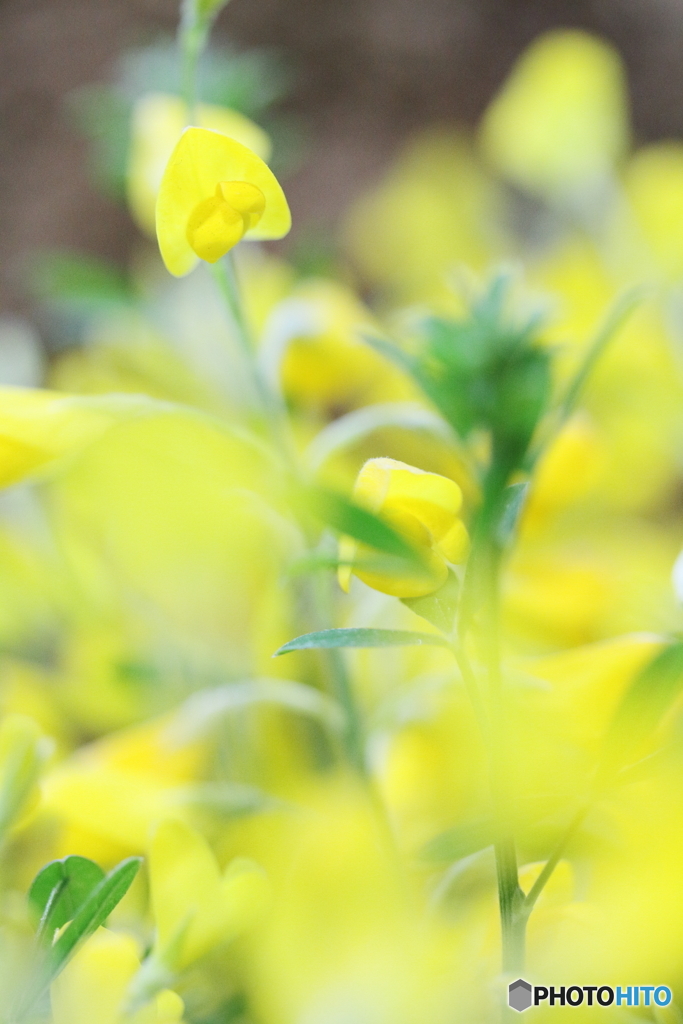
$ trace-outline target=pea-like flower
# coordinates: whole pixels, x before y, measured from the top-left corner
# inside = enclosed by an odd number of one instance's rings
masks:
[[[383,519],[413,546],[422,558],[422,566],[402,573],[370,569],[346,564],[339,569],[339,583],[347,592],[352,572],[372,588],[400,598],[418,597],[434,592],[446,581],[449,563],[461,563],[466,558],[469,542],[467,530],[459,515],[462,504],[462,490],[453,480],[389,458],[373,458],[365,463],[356,480],[353,495],[356,502]],[[340,548],[341,561],[348,562],[372,558],[372,552],[350,539],[343,539]]]
[[[130,150],[127,172],[127,192],[130,209],[139,227],[153,238],[155,237],[155,213],[156,201],[163,174],[174,147],[188,122],[187,107],[179,97],[157,92],[146,94],[136,103],[133,111]],[[271,149],[270,139],[258,125],[237,111],[210,104],[200,104],[196,112],[199,126],[225,135],[248,147],[266,162],[269,158]]]
[[[160,251],[167,269],[175,276],[186,275],[200,259],[210,263],[216,262],[246,236],[254,240],[278,239],[287,234],[291,226],[291,214],[281,187],[270,169],[252,150],[227,136],[207,129],[190,127],[181,136],[171,156],[162,179],[156,206],[156,227]]]

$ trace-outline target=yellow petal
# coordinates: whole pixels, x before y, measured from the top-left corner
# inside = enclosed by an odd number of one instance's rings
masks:
[[[437,546],[447,561],[456,564],[460,564],[465,561],[469,550],[469,534],[462,520],[458,519],[451,527],[449,531],[442,537]]]
[[[43,466],[60,457],[77,451],[104,431],[114,421],[114,416],[104,410],[88,409],[72,401],[71,397],[47,390],[5,386],[0,388],[0,486],[10,485],[29,475]]]
[[[198,205],[212,198],[221,182],[247,182],[259,189],[265,199],[263,214],[256,225],[249,228],[247,234],[252,239],[273,239],[283,237],[290,229],[291,217],[285,196],[277,180],[265,163],[251,150],[232,139],[207,129],[191,127],[182,134],[171,156],[162,180],[157,201],[156,214],[157,235],[162,256],[169,271],[176,276],[182,276],[191,270],[198,259],[187,238],[188,223]]]
[[[157,956],[175,970],[183,969],[219,944],[233,939],[254,921],[264,908],[269,894],[269,884],[263,870],[252,861],[240,860],[233,862],[221,877],[216,859],[207,842],[200,834],[188,826],[176,821],[165,821],[156,830],[150,849],[149,863],[152,905],[157,925]]]
[[[152,906],[157,927],[157,944],[161,957],[178,939],[179,932],[189,925],[201,906],[209,903],[217,898],[220,879],[220,874],[216,860],[206,840],[195,830],[178,821],[167,820],[160,824],[153,837],[149,854],[149,866]]]

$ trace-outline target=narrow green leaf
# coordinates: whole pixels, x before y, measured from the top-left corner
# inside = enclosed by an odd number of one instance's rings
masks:
[[[418,368],[417,360],[411,355],[400,348],[396,344],[378,336],[362,333],[359,335],[363,341],[382,355],[404,372],[410,376],[415,376]]]
[[[526,481],[506,486],[502,496],[502,507],[500,511],[496,528],[496,538],[501,546],[505,547],[509,545],[513,538],[527,497],[529,485]]]
[[[492,816],[487,816],[462,823],[440,834],[428,842],[421,852],[421,860],[432,863],[438,863],[456,861],[479,851],[493,844],[495,832]]]
[[[603,771],[617,770],[639,755],[639,746],[655,728],[674,701],[683,692],[683,641],[675,641],[659,651],[655,656],[637,675],[619,704],[605,737]]]
[[[343,711],[334,699],[310,686],[296,681],[277,678],[262,677],[254,679],[231,682],[219,687],[198,692],[185,702],[169,732],[172,742],[181,744],[196,741],[216,726],[222,717],[248,707],[265,704],[278,706],[293,712],[315,718],[336,731],[342,730],[345,721]]]
[[[361,648],[428,645],[449,647],[448,642],[442,637],[437,635],[410,631],[364,628],[349,628],[347,629],[330,629],[311,633],[300,636],[283,645],[273,656],[276,657],[296,650],[342,648]]]
[[[110,871],[89,894],[79,908],[71,921],[47,953],[44,982],[45,988],[59,974],[79,946],[102,925],[127,892],[135,877],[142,862],[141,857],[132,857],[123,861]]]
[[[173,792],[173,800],[182,805],[188,805],[198,809],[213,812],[223,818],[232,818],[245,816],[286,806],[283,802],[254,786],[232,782],[204,782],[176,788]]]
[[[397,402],[372,405],[357,409],[332,421],[317,434],[307,449],[306,459],[313,470],[317,470],[333,455],[382,428],[393,427],[427,433],[452,446],[460,448],[458,438],[447,423],[439,416],[415,402]]]
[[[579,367],[568,387],[561,405],[561,423],[573,412],[582,391],[596,364],[608,346],[627,321],[637,307],[643,301],[643,291],[639,288],[631,288],[618,298],[608,313],[604,322],[591,342]]]
[[[34,880],[28,894],[29,903],[40,922],[40,936],[50,943],[55,930],[62,927],[67,921],[72,920],[80,907],[105,877],[104,871],[93,861],[83,857],[73,855],[49,863],[43,867]]]
[[[295,577],[325,570],[336,570],[343,567],[350,567],[355,570],[371,573],[396,574],[406,571],[406,560],[389,555],[383,556],[379,554],[376,558],[351,560],[345,559],[340,559],[332,555],[314,552],[297,558],[287,567],[286,576]]]
[[[417,566],[423,564],[419,553],[401,536],[379,517],[337,493],[320,487],[305,488],[302,498],[316,517],[336,530],[378,550],[405,560]]]

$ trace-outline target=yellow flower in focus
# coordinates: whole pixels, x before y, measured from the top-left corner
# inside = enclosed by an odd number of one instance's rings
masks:
[[[51,986],[50,992],[53,1024],[147,1024],[174,1024],[182,1019],[184,1006],[181,998],[174,992],[167,989],[157,993],[152,1001],[134,1013],[125,1013],[129,985],[140,966],[138,946],[131,936],[100,928],[82,947]]]
[[[214,855],[205,839],[196,831],[179,821],[167,819],[158,827],[152,841],[149,854],[149,867],[152,905],[157,928],[154,958],[172,971],[182,970],[209,952],[212,948],[235,938],[258,921],[266,906],[271,891],[266,874],[255,862],[242,858],[234,859],[222,874]]]
[[[625,75],[619,55],[610,45],[581,31],[554,31],[538,38],[520,58],[506,83],[485,114],[481,130],[481,142],[484,153],[497,170],[521,186],[545,195],[579,188],[610,173],[627,148],[629,137]]]
[[[459,515],[462,503],[462,489],[453,481],[436,473],[430,473],[389,458],[375,458],[367,461],[360,471],[352,493],[357,503],[385,520],[423,556],[424,568],[404,575],[371,571],[344,565],[339,571],[339,583],[348,592],[352,572],[372,588],[397,597],[416,597],[431,593],[445,583],[448,573],[448,563],[462,563],[466,557],[469,541],[467,530]],[[345,561],[372,556],[372,552],[346,537],[340,545],[340,558]]]
[[[155,236],[155,206],[163,174],[174,147],[188,122],[186,105],[179,97],[162,93],[151,93],[143,96],[136,104],[133,112],[131,145],[127,176],[128,201],[133,216],[141,230],[153,237]],[[268,161],[271,151],[271,143],[267,134],[256,124],[239,112],[215,105],[202,104],[198,107],[197,118],[199,126],[222,134],[249,148],[263,160]]]
[[[285,196],[276,178],[260,157],[246,146],[217,132],[202,128],[189,127],[181,136],[170,158],[161,182],[156,209],[156,229],[161,253],[167,269],[176,276],[186,275],[200,259],[213,264],[229,251],[246,235],[255,240],[283,238],[291,228],[291,216]]]

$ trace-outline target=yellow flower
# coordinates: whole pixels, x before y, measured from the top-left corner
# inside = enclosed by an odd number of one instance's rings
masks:
[[[625,175],[625,189],[630,202],[642,237],[656,263],[656,268],[669,279],[679,280],[683,274],[683,259],[680,241],[683,228],[683,145],[678,142],[665,142],[645,147],[637,152],[627,167]],[[643,274],[641,262],[638,273]]]
[[[149,865],[152,905],[158,931],[153,957],[171,971],[182,970],[207,953],[216,945],[232,940],[256,922],[263,912],[269,896],[269,883],[264,871],[254,862],[243,858],[234,859],[222,874],[214,855],[205,839],[197,832],[182,822],[169,819],[160,825],[152,840],[149,856]]]
[[[101,928],[82,947],[51,986],[51,1004],[54,1024],[133,1024],[175,1024],[181,1020],[184,1008],[182,999],[173,991],[166,989],[157,993],[152,1002],[133,1013],[126,1013],[125,1008],[128,998],[128,987],[140,966],[138,946],[131,936]]]
[[[624,70],[618,54],[611,46],[585,33],[577,31],[554,31],[538,38],[521,57],[500,94],[494,100],[483,119],[481,140],[484,152],[495,168],[523,187],[546,195],[577,188],[612,171],[615,163],[626,151],[629,134]]]
[[[104,408],[86,407],[70,396],[47,390],[6,386],[0,388],[0,486],[11,485],[61,457],[78,451],[101,434],[114,422],[115,413]]]
[[[376,590],[399,597],[418,597],[433,592],[445,582],[448,574],[448,563],[459,563],[465,560],[468,547],[468,533],[458,514],[462,503],[462,493],[455,481],[434,473],[430,473],[389,458],[375,458],[367,461],[360,471],[354,487],[353,496],[357,503],[384,519],[421,554],[424,564],[423,570],[402,574],[367,570],[344,565],[339,572],[339,583],[348,592],[351,572]],[[372,557],[372,553],[346,538],[339,549],[342,561],[350,561],[358,557]]]
[[[134,218],[141,229],[151,237],[155,237],[155,205],[163,174],[174,147],[188,122],[186,104],[178,97],[162,93],[151,93],[143,96],[136,104],[133,112],[131,144],[127,178],[128,202]],[[260,127],[239,112],[218,106],[203,104],[198,107],[197,118],[199,126],[222,134],[249,148],[263,160],[268,161],[271,150],[270,138]]]
[[[277,180],[266,164],[251,149],[217,132],[191,126],[181,136],[171,156],[162,179],[156,206],[156,228],[161,253],[168,270],[177,277],[187,274],[200,259],[213,264],[232,248],[246,235],[255,240],[282,238],[291,227],[291,216],[285,196]]]

